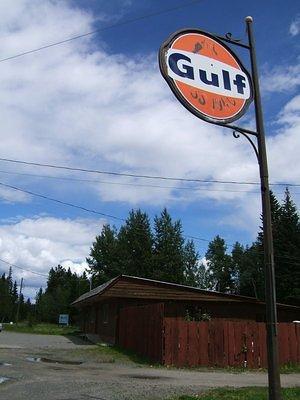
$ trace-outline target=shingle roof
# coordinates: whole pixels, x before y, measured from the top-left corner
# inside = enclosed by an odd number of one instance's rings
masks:
[[[72,304],[72,305],[80,302],[89,298],[97,295],[100,294],[105,291],[105,289],[109,287],[112,284],[119,279],[119,275],[118,277],[112,279],[93,289],[88,292],[85,293],[76,299]]]
[[[189,292],[197,293],[204,296],[209,296],[221,298],[229,300],[240,301],[250,303],[261,304],[265,304],[265,303],[256,299],[256,298],[232,294],[222,293],[220,292],[207,290],[203,289],[174,283],[155,280],[151,279],[132,276],[126,275],[120,275],[82,295],[73,302],[72,305],[76,305],[79,303],[87,301],[91,298],[102,294],[108,290],[115,285],[118,281],[123,280],[127,282],[144,283],[152,285],[155,287],[161,287],[169,289],[179,290],[186,293]],[[281,304],[277,303],[277,305],[284,308],[285,307],[299,309],[300,307],[285,304]]]

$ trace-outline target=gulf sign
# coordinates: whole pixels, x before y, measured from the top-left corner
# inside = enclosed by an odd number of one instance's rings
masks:
[[[215,124],[225,124],[239,119],[245,112],[252,100],[252,85],[250,75],[232,50],[216,37],[208,33],[195,29],[189,29],[176,32],[161,46],[159,53],[159,61],[161,73],[180,102],[191,112],[202,119]]]

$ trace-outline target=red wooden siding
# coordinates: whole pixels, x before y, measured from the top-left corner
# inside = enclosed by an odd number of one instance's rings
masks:
[[[126,307],[120,310],[118,344],[125,349],[129,349],[153,361],[167,365],[173,365],[179,367],[190,366],[215,366],[222,367],[231,366],[236,367],[259,368],[267,366],[266,336],[265,323],[249,321],[231,321],[227,319],[217,319],[205,322],[188,322],[182,318],[164,317],[164,303],[150,305]],[[279,345],[279,357],[281,366],[288,363],[300,363],[300,325],[292,323],[278,323]]]
[[[122,347],[133,351],[142,356],[146,357],[150,360],[155,362],[162,363],[163,347],[163,325],[164,305],[161,303],[143,306],[122,308],[120,311],[119,322],[119,337],[118,344]]]
[[[164,318],[164,352],[163,363],[166,365],[172,365],[180,367],[189,366],[216,366],[220,367],[235,366],[253,368],[267,367],[266,340],[266,329],[264,323],[250,322],[235,322],[227,320],[217,320],[206,322],[188,322],[179,318]],[[279,341],[279,352],[280,364],[295,363],[300,363],[300,325],[291,323],[278,323]]]

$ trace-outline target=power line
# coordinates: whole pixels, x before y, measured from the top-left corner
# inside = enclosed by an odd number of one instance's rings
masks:
[[[203,0],[195,0],[190,2],[179,5],[178,6],[159,11],[147,14],[134,18],[123,21],[100,28],[96,29],[92,31],[81,34],[59,41],[42,46],[41,47],[22,52],[15,55],[0,59],[0,62],[2,62],[21,57],[30,54],[43,50],[56,46],[64,44],[78,39],[96,34],[102,32],[106,30],[111,29],[122,26],[145,19],[161,15],[187,7],[194,5],[202,1]]]
[[[68,177],[54,176],[38,174],[24,173],[19,172],[11,171],[0,170],[0,173],[11,175],[24,176],[39,178],[44,178],[49,179],[69,181],[77,182],[98,183],[112,185],[126,186],[137,187],[142,187],[142,188],[146,187],[162,189],[181,190],[201,191],[216,192],[226,192],[239,193],[258,194],[261,192],[257,191],[239,190],[217,189],[211,189],[207,187],[188,187],[172,186],[154,185],[150,184],[128,183],[119,182],[105,181],[93,179],[88,179]]]
[[[65,205],[71,207],[77,208],[87,212],[97,214],[118,220],[123,222],[127,221],[125,220],[127,219],[107,214],[91,209],[81,206],[72,204],[72,203],[62,201],[51,197],[23,189],[10,185],[0,182],[0,186],[6,187],[14,190],[22,192],[47,200],[55,202],[59,204]],[[210,240],[204,238],[193,236],[183,235],[184,237],[206,242],[210,242]]]
[[[124,173],[91,169],[74,167],[65,166],[45,163],[41,163],[19,160],[4,158],[0,157],[0,161],[31,166],[43,167],[64,170],[81,172],[108,175],[126,177],[148,179],[164,180],[173,181],[201,183],[210,183],[227,184],[250,185],[260,185],[260,182],[238,181],[215,180],[192,178],[174,177],[154,175],[135,174],[129,173]],[[296,184],[283,182],[281,183],[270,183],[270,185],[277,186],[283,186],[300,187],[300,184]]]
[[[14,186],[6,184],[0,182],[0,186],[6,187],[11,189],[29,194],[33,196],[37,197],[54,202],[60,204],[75,208],[91,213],[96,214],[117,220],[124,222],[127,219],[108,214],[91,209],[71,203],[62,201],[48,196],[37,193]],[[209,243],[211,242],[211,240],[204,238],[191,235],[183,235],[184,237]],[[294,260],[298,262],[298,258],[287,255],[279,256],[276,257],[281,258]],[[234,247],[235,245],[231,243],[226,243],[226,245],[230,247]],[[254,250],[255,253],[259,254],[263,254],[263,251]],[[6,262],[4,260],[0,259],[0,261]],[[14,264],[9,264],[12,265]]]
[[[0,261],[12,267],[22,270],[29,272],[33,274],[39,275],[41,276],[48,277],[48,275],[41,273],[33,271],[29,269],[24,268],[12,263],[10,263],[0,258]]]
[[[41,198],[64,205],[78,209],[91,213],[92,213],[110,218],[121,221],[125,221],[125,219],[124,218],[120,218],[116,216],[108,214],[91,209],[89,209],[85,207],[73,204],[73,203],[66,202],[56,199],[37,193],[23,189],[10,185],[0,182],[0,185],[4,187],[8,188],[21,192],[29,194],[33,196]]]

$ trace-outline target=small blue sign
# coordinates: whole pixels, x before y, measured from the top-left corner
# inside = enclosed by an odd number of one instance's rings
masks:
[[[67,314],[60,314],[59,317],[59,325],[69,325],[69,315]]]

